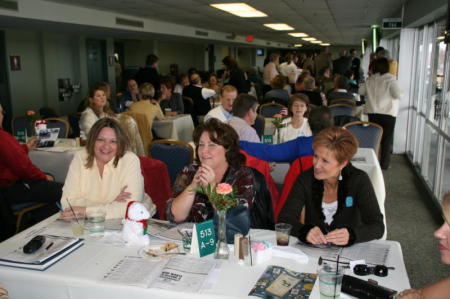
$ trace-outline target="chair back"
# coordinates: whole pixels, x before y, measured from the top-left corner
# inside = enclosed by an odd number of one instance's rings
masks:
[[[182,96],[184,107],[184,114],[192,114],[193,110],[193,106],[194,106],[192,98],[186,96]]]
[[[359,143],[359,147],[364,148],[372,148],[375,152],[378,157],[380,145],[383,132],[383,128],[379,125],[371,122],[355,121],[356,122],[351,122],[344,125],[343,127],[350,131],[357,139]]]
[[[270,191],[268,190],[264,176],[257,170],[253,168],[249,168],[253,171],[254,179],[255,200],[250,212],[251,224],[251,228],[256,229],[266,229],[273,230],[275,223],[274,216],[274,212],[271,195]]]
[[[353,100],[346,98],[334,98],[336,99],[332,99],[329,104],[330,106],[336,104],[344,104],[349,105],[353,107],[357,105],[356,104],[355,100]]]
[[[159,160],[166,164],[169,172],[170,180],[172,186],[178,174],[184,167],[190,165],[193,161],[194,154],[194,150],[187,142],[172,140],[165,139],[152,142],[149,147],[149,153],[151,158]]]
[[[70,128],[71,134],[70,132],[69,138],[73,138],[80,137],[80,131],[79,122],[81,118],[81,112],[77,112],[68,115],[69,125],[70,123]]]
[[[277,103],[268,103],[261,105],[259,109],[259,114],[260,114],[265,117],[272,117],[277,114],[280,114],[282,109],[287,109],[287,107],[281,104]]]
[[[346,104],[335,104],[328,106],[331,112],[332,116],[342,116],[340,115],[352,116],[353,114],[353,106]]]
[[[166,164],[158,160],[140,156],[139,158],[141,166],[141,172],[143,176],[144,180],[144,187],[145,191],[151,198],[154,204],[156,205],[159,219],[165,220],[165,216],[166,204],[167,200],[172,196],[169,174]]]
[[[68,121],[65,120],[60,118],[50,117],[52,118],[48,118],[44,119],[46,122],[47,128],[57,128],[61,129],[59,131],[58,138],[68,138],[70,126]]]
[[[18,233],[21,229],[23,224],[22,224],[24,216],[29,213],[35,210],[39,209],[48,205],[48,203],[30,202],[26,202],[22,203],[17,203],[12,205],[11,208],[12,211],[16,217],[16,233]]]
[[[265,120],[264,116],[260,115],[258,115],[255,120],[255,122],[252,126],[256,131],[258,135],[258,136],[261,140],[262,135],[264,135],[265,124]]]
[[[26,129],[27,131],[27,135],[30,136],[31,136],[34,129],[28,119],[26,115],[20,115],[18,116],[14,116],[12,120],[11,125],[12,131],[14,135],[16,134],[16,130],[19,129]]]

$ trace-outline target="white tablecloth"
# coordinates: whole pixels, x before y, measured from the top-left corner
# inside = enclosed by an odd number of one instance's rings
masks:
[[[184,293],[150,288],[150,289],[112,284],[101,281],[104,274],[126,255],[136,256],[139,248],[103,244],[87,237],[83,246],[43,272],[0,266],[0,282],[5,285],[9,292],[11,298],[44,298],[48,299],[81,298],[135,298],[247,298],[249,292],[268,265],[279,265],[295,271],[315,273],[317,268],[317,258],[310,257],[308,264],[302,264],[290,259],[274,258],[268,262],[251,267],[240,265],[231,261],[222,262],[217,282],[209,289],[205,290],[202,294],[192,293]],[[372,241],[391,245],[386,265],[395,267],[395,270],[389,270],[389,275],[383,278],[371,275],[362,278],[366,280],[370,278],[378,281],[381,285],[398,290],[408,289],[410,286],[403,260],[400,244],[394,241]],[[36,233],[42,233],[41,227],[50,226],[56,218],[56,215],[0,244],[0,253],[8,252],[23,243]],[[264,240],[275,241],[274,231],[252,230],[251,235],[253,240]],[[61,235],[70,235],[68,224],[57,220],[57,232]],[[317,280],[310,298],[319,298],[318,283]],[[295,238],[291,238],[291,245],[295,242]],[[346,274],[351,275],[350,271],[346,270]],[[348,296],[341,295],[341,299]]]
[[[35,165],[44,172],[50,173],[55,177],[55,181],[59,182],[64,183],[71,162],[75,152],[81,149],[80,147],[76,148],[63,148],[57,147],[53,148],[34,150],[29,152],[29,156],[34,165]]]
[[[167,118],[163,120],[154,120],[152,128],[160,138],[167,139],[171,139],[183,141],[187,142],[192,141],[192,134],[194,130],[194,126],[191,115],[182,115],[172,116]]]

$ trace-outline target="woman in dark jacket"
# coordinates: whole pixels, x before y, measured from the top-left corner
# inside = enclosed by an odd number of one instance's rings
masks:
[[[358,144],[356,138],[348,131],[340,127],[331,127],[320,132],[315,138],[313,143],[314,155],[312,168],[299,175],[283,208],[280,213],[278,221],[292,224],[293,228],[291,234],[298,237],[302,241],[316,245],[329,244],[347,246],[357,242],[363,242],[381,238],[384,232],[383,218],[370,180],[365,172],[352,166],[349,162],[357,150]]]
[[[233,85],[238,90],[238,94],[241,93],[248,93],[250,89],[249,84],[245,76],[243,71],[239,68],[237,62],[234,58],[230,56],[226,56],[222,61],[226,68],[226,72],[224,73],[228,76],[225,78],[224,85],[230,84],[228,85]]]

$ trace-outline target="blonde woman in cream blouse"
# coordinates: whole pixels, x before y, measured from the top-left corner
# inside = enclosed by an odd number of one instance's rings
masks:
[[[290,117],[283,120],[283,122],[286,126],[279,131],[280,135],[280,143],[286,142],[295,139],[299,137],[305,137],[312,136],[312,132],[308,122],[308,119],[306,118],[308,111],[309,100],[307,95],[301,93],[290,95],[289,110]],[[273,139],[277,141],[277,136],[278,132],[276,131]]]
[[[69,222],[74,216],[69,206],[69,201],[76,214],[81,214],[98,205],[104,205],[106,209],[106,219],[121,218],[125,216],[128,201],[138,201],[144,203],[152,216],[155,212],[155,207],[150,198],[144,191],[144,183],[140,167],[140,162],[137,156],[131,152],[127,151],[129,142],[127,137],[116,120],[109,118],[103,118],[95,123],[91,129],[87,143],[86,148],[76,153],[71,163],[63,189],[61,204],[63,208],[62,218]],[[85,200],[85,206],[80,200]]]

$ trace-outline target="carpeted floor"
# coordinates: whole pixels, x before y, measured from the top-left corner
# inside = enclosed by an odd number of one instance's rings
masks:
[[[391,167],[388,171],[383,171],[387,193],[385,205],[387,221],[388,239],[399,241],[402,247],[404,259],[410,282],[412,287],[420,287],[429,283],[434,282],[450,275],[450,266],[440,263],[440,254],[437,247],[437,242],[432,234],[443,222],[442,218],[435,208],[433,208],[433,204],[417,178],[407,159],[404,155],[393,155],[391,163]]]

